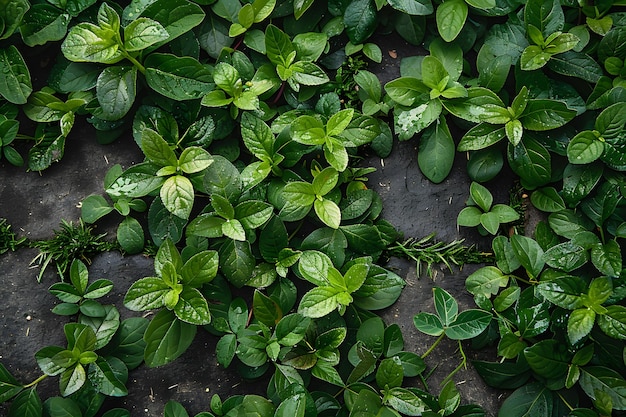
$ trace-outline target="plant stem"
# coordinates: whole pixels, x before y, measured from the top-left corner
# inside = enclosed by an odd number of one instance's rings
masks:
[[[460,364],[449,374],[446,377],[442,382],[441,385],[444,385],[453,378],[453,377],[461,368],[465,367],[465,366],[467,362],[467,358],[462,347],[461,342],[459,339],[458,343],[459,347],[459,351],[462,357],[462,360]]]
[[[143,74],[145,74],[146,70],[146,69],[138,60],[133,57],[127,52],[125,50],[121,50],[125,58],[129,60],[135,66],[136,66],[139,71]]]
[[[445,333],[442,333],[429,349],[422,355],[421,356],[422,359],[425,359],[435,348],[443,339],[445,335]]]
[[[24,384],[24,388],[29,388],[33,386],[34,386],[49,376],[45,374],[44,374],[42,375],[30,383],[25,385]]]

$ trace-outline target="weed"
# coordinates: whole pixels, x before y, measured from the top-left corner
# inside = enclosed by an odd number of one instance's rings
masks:
[[[18,239],[17,236],[11,229],[11,225],[7,223],[6,219],[0,219],[0,255],[10,250],[13,251],[17,250],[20,246],[24,246],[28,238],[23,237]]]
[[[461,267],[465,264],[471,264],[493,262],[493,254],[480,251],[473,246],[463,246],[463,239],[453,241],[448,243],[439,241],[435,241],[435,232],[423,238],[418,240],[412,238],[408,239],[403,242],[397,242],[387,248],[386,255],[415,260],[416,264],[417,276],[420,277],[424,266],[429,277],[433,278],[435,274],[433,268],[434,264],[445,264],[448,269],[452,272],[452,264]]]
[[[80,259],[89,264],[91,257],[99,253],[114,249],[116,246],[112,243],[102,240],[106,234],[94,234],[92,227],[85,225],[81,220],[76,224],[62,220],[61,223],[61,230],[54,230],[55,236],[48,240],[42,240],[34,242],[30,245],[41,252],[31,261],[31,265],[36,263],[41,269],[37,279],[40,281],[46,269],[51,262],[55,264],[58,273],[62,281],[69,266],[74,259]]]

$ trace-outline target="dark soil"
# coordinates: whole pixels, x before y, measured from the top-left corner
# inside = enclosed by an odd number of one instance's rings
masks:
[[[129,135],[108,146],[97,145],[94,131],[85,124],[77,126],[68,139],[64,159],[41,174],[13,167],[0,160],[0,218],[6,218],[18,235],[34,240],[52,238],[62,219],[77,222],[80,216],[79,202],[91,194],[103,194],[103,174],[117,162],[126,168],[142,159],[141,152]],[[483,250],[489,250],[490,239],[484,239],[471,230],[458,230],[456,216],[466,203],[470,182],[465,172],[465,155],[459,155],[451,175],[441,184],[434,185],[420,174],[416,163],[417,141],[396,143],[390,158],[367,157],[362,164],[378,169],[369,178],[369,186],[380,194],[384,202],[383,217],[393,224],[407,237],[420,238],[435,232],[438,240],[447,241],[464,238],[467,245],[476,245]],[[0,343],[0,361],[24,384],[42,375],[34,359],[35,352],[44,346],[64,344],[62,327],[67,320],[50,312],[56,300],[46,289],[58,279],[51,266],[40,283],[36,280],[40,270],[29,263],[38,253],[32,248],[0,255],[0,274],[3,283],[0,287],[0,321],[2,328]],[[129,396],[107,402],[111,406],[127,407],[133,416],[162,416],[165,403],[171,399],[182,402],[191,415],[208,410],[211,396],[217,392],[223,399],[233,394],[256,393],[265,395],[265,384],[243,380],[232,370],[219,367],[214,354],[217,338],[201,330],[191,348],[175,362],[161,368],[149,369],[142,365],[131,373],[128,385]],[[382,314],[387,323],[397,322],[403,330],[407,349],[422,354],[436,339],[418,332],[413,325],[413,316],[419,311],[433,311],[432,286],[444,287],[459,300],[461,309],[474,308],[473,299],[464,287],[465,278],[479,266],[473,264],[453,272],[438,267],[434,278],[416,275],[415,263],[392,258],[388,266],[406,280],[407,286],[398,302]],[[108,252],[94,258],[89,270],[90,279],[107,278],[116,286],[105,302],[116,304],[123,318],[134,315],[120,304],[123,296],[133,280],[153,274],[153,261],[142,255],[122,257],[118,252]],[[505,393],[487,387],[471,366],[454,376],[464,402],[480,404],[490,416],[495,416]],[[426,381],[433,394],[439,392],[441,380],[462,361],[455,342],[444,342],[425,360],[433,373]],[[400,58],[416,53],[396,43],[382,46],[385,60],[377,69],[390,78],[397,76]],[[507,202],[511,180],[503,177],[500,184],[489,184],[498,202]],[[41,383],[39,390],[43,398],[58,394],[58,378],[49,378]],[[494,352],[473,352],[465,345],[469,357],[496,360]],[[114,240],[115,228],[101,224],[96,232],[108,234],[108,239]],[[0,406],[0,415],[6,414],[6,406]]]

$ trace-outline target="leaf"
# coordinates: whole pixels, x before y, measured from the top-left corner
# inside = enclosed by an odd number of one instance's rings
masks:
[[[434,10],[432,4],[429,0],[388,0],[388,4],[395,9],[407,14],[412,15],[424,15],[426,16],[432,14]]]
[[[4,402],[8,401],[23,390],[23,385],[18,382],[11,374],[4,365],[0,363],[0,401]]]
[[[116,32],[111,29],[105,29],[90,23],[79,23],[72,28],[65,38],[61,46],[61,50],[66,58],[71,61],[78,62],[89,62],[111,64],[121,61],[124,57],[115,38]]]
[[[544,266],[544,262],[543,258],[544,252],[535,240],[519,235],[513,235],[511,238],[511,243],[514,251],[518,259],[529,275],[534,278],[538,278]]]
[[[552,411],[554,406],[554,401],[552,392],[539,382],[534,382],[526,385],[519,388],[510,395],[503,403],[499,411],[499,415],[511,417],[537,416],[535,417],[552,415]]]
[[[189,179],[181,175],[174,175],[176,176],[169,177],[162,186],[160,192],[160,196],[164,206],[173,214],[178,217],[184,219],[188,219],[191,213],[192,207],[193,207],[194,193],[193,185]]]
[[[596,314],[591,308],[580,308],[582,309],[577,309],[571,312],[567,325],[567,333],[570,343],[576,344],[590,333],[595,323]]]
[[[559,2],[554,0],[530,0],[524,9],[524,19],[526,26],[532,25],[541,31],[544,38],[546,38],[553,33],[562,30],[565,20],[562,8]]]
[[[298,313],[299,313],[306,317],[315,318],[320,318],[325,316],[336,310],[340,306],[336,296],[341,291],[329,286],[315,287],[303,295],[298,308]]]
[[[622,410],[626,409],[626,382],[620,374],[611,369],[599,366],[589,366],[581,368],[581,374],[579,384],[588,396],[592,399],[597,399],[597,392],[602,392],[608,394],[612,401],[612,405],[615,410]]]
[[[362,43],[372,35],[378,23],[377,15],[377,11],[373,1],[369,0],[356,0],[349,3],[344,12],[344,23],[346,30],[346,34],[352,44],[357,45]]]
[[[164,309],[158,312],[151,321],[143,336],[146,343],[145,354],[145,361],[147,366],[154,367],[164,365],[173,361],[185,352],[193,340],[196,333],[196,326],[183,322],[176,318],[173,312]]]
[[[155,44],[168,39],[169,38],[169,34],[161,24],[151,19],[150,19],[144,17],[134,20],[124,28],[124,46],[126,50],[130,52],[143,50]]]
[[[446,291],[438,287],[433,287],[433,296],[434,300],[435,310],[438,316],[441,320],[444,326],[447,326],[455,320],[457,316],[458,312],[458,304],[454,298]]]
[[[606,306],[606,314],[598,315],[597,320],[598,324],[604,333],[613,338],[622,340],[626,340],[626,308],[623,306],[616,305]]]
[[[438,119],[442,111],[442,105],[440,100],[437,99],[428,101],[426,104],[422,104],[411,109],[394,112],[395,130],[398,135],[400,140],[407,140],[423,130]]]
[[[453,340],[466,340],[477,336],[485,330],[491,321],[492,317],[491,312],[475,309],[470,309],[462,312],[450,323],[446,326],[445,331],[446,336]]]
[[[169,292],[171,288],[161,279],[156,277],[147,277],[136,281],[131,285],[124,298],[124,305],[128,308],[134,311],[142,311],[159,308],[163,306],[163,298],[167,292]]]
[[[276,328],[276,333],[275,333],[279,343],[283,346],[294,346],[303,339],[310,324],[311,324],[311,320],[297,313],[293,313],[285,316],[277,323]]]
[[[341,221],[341,212],[339,208],[333,201],[326,199],[320,200],[314,200],[314,208],[317,215],[322,222],[328,226],[334,229],[338,229]]]
[[[141,16],[149,18],[158,22],[168,32],[169,37],[159,42],[151,47],[154,48],[172,40],[189,31],[204,21],[205,14],[200,6],[187,0],[156,0],[148,5],[141,14]]]
[[[28,11],[19,27],[22,38],[25,44],[31,47],[44,44],[50,41],[57,41],[63,39],[66,35],[70,19],[70,15],[57,8],[47,4],[34,4]],[[19,19],[10,23],[19,23]]]
[[[0,11],[0,20],[2,20],[2,30],[0,30],[0,39],[4,39],[10,37],[17,30],[25,15],[29,9],[30,5],[27,0],[15,0],[17,1],[3,2]]]
[[[41,417],[42,415],[43,408],[41,400],[35,387],[25,390],[18,394],[12,402],[8,412],[8,417]]]
[[[384,389],[399,387],[401,386],[404,378],[402,365],[399,358],[395,357],[383,359],[378,366],[376,374],[376,382],[378,386]]]
[[[295,49],[287,34],[286,34],[276,26],[269,24],[265,31],[265,45],[267,57],[275,66],[279,65],[287,66],[292,63],[287,62],[288,57],[293,53],[295,53]]]
[[[534,191],[531,195],[531,201],[535,207],[542,211],[549,212],[557,212],[565,208],[565,204],[562,198],[558,193],[556,189],[552,187],[546,187]]]
[[[448,176],[452,169],[455,155],[455,144],[446,122],[444,118],[440,118],[440,120],[426,128],[421,137],[418,154],[418,164],[422,172],[428,179],[434,183],[441,183]]]
[[[583,131],[576,135],[567,145],[567,153],[568,161],[573,164],[589,164],[601,157],[604,151],[604,142],[599,139],[592,131]]]
[[[251,251],[251,247],[249,242],[244,242],[232,240],[228,240],[218,249],[221,270],[224,275],[235,287],[239,288],[246,284],[251,279],[253,270],[256,263]]]
[[[567,76],[575,77],[594,84],[598,82],[604,73],[599,64],[590,56],[581,52],[568,51],[561,54],[551,56],[547,66],[551,70],[559,74]]]
[[[198,325],[205,325],[211,323],[211,315],[209,310],[207,301],[197,288],[184,287],[182,292],[180,293],[178,302],[173,310],[177,318],[187,323]]]
[[[135,254],[140,252],[143,250],[145,241],[143,229],[140,223],[135,219],[131,217],[127,217],[119,224],[117,231],[117,239],[124,251],[128,254]]]
[[[616,240],[610,240],[603,244],[599,243],[593,246],[591,252],[591,259],[594,266],[604,275],[611,277],[617,278],[620,274],[622,270],[622,256],[620,246]]]
[[[462,138],[457,147],[457,151],[463,151],[478,150],[486,148],[496,143],[505,138],[505,126],[494,125],[486,123],[481,123],[469,130]]]
[[[452,42],[460,33],[466,21],[468,13],[468,7],[464,0],[450,0],[442,2],[437,8],[436,15],[437,28],[442,39],[448,42]]]
[[[582,279],[570,276],[566,276],[549,281],[542,282],[537,286],[537,290],[545,299],[558,306],[569,310],[573,310],[584,306],[581,294],[586,293],[586,284]]]
[[[104,358],[99,357],[97,361],[93,363],[89,366],[89,371],[88,376],[89,380],[97,391],[108,396],[116,396],[114,397],[126,396],[128,392],[124,384],[116,375],[110,364],[104,359]]]
[[[409,416],[421,416],[426,408],[426,404],[413,392],[401,387],[397,387],[389,390],[385,390],[385,393],[383,401],[388,405],[400,413]]]
[[[33,91],[30,73],[28,68],[22,56],[19,51],[13,44],[6,48],[0,49],[0,64],[2,68],[0,72],[0,94],[7,100],[12,103],[19,104],[25,104],[29,96]]]
[[[544,185],[550,182],[551,178],[551,154],[541,143],[529,137],[525,137],[517,146],[509,145],[507,149],[507,156],[510,166],[514,172],[520,176],[525,187],[531,189]]]
[[[182,101],[203,98],[203,104],[205,104],[203,97],[214,88],[213,77],[211,71],[204,65],[194,58],[190,57],[178,57],[174,55],[153,53],[145,60],[146,72],[146,80],[149,86],[157,92],[174,100]]]
[[[444,331],[444,326],[439,317],[431,313],[421,312],[414,316],[413,319],[414,326],[420,331],[431,336],[440,336]]]
[[[568,108],[566,104],[560,101],[539,99],[531,99],[528,103],[523,113],[519,119],[522,123],[525,129],[536,131],[544,131],[554,129],[562,126],[572,119],[576,115],[576,111]]]
[[[509,279],[508,275],[503,274],[499,269],[493,266],[486,266],[469,275],[466,281],[466,287],[469,292],[475,296],[482,295],[488,298],[498,293],[500,289],[506,287]]]

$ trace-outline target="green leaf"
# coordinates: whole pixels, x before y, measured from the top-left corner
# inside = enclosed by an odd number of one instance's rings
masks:
[[[604,142],[591,131],[584,131],[577,134],[567,145],[567,153],[568,161],[573,164],[589,164],[601,157],[604,151]]]
[[[421,312],[413,317],[413,321],[414,325],[419,331],[432,336],[440,336],[444,331],[444,326],[439,317],[431,313]]]
[[[441,320],[444,326],[447,326],[455,320],[457,316],[458,312],[458,304],[454,298],[446,291],[438,287],[433,287],[433,293],[435,309],[438,316]]]
[[[518,259],[527,272],[532,277],[537,278],[541,272],[545,263],[543,259],[544,252],[536,241],[527,237],[519,235],[513,235],[511,238],[512,247]]]
[[[436,99],[435,100],[431,100],[424,104],[419,105],[409,110],[394,111],[395,130],[398,135],[400,140],[407,140],[423,130],[438,119],[442,111],[442,105],[440,100]]]
[[[433,8],[432,3],[428,0],[387,0],[388,4],[395,9],[407,14],[412,15],[429,15],[433,13]]]
[[[569,51],[551,57],[547,65],[549,69],[559,74],[578,78],[591,83],[597,83],[603,75],[604,73],[601,67],[595,59],[588,55],[580,52]]]
[[[596,314],[591,308],[580,308],[572,311],[569,317],[567,325],[567,333],[570,343],[576,344],[590,333],[595,323]]]
[[[481,208],[484,212],[488,212],[491,208],[493,201],[493,197],[491,193],[487,188],[480,184],[476,182],[472,182],[470,185],[470,196],[473,202]]]
[[[25,44],[31,47],[44,44],[50,41],[57,41],[63,39],[66,35],[70,19],[70,15],[51,5],[47,4],[34,4],[28,11],[19,27],[22,38]],[[11,24],[19,23],[19,19],[15,21],[10,21]]]
[[[293,313],[282,318],[276,325],[276,336],[279,343],[283,346],[294,346],[304,338],[307,330],[311,322],[311,320],[297,313]]]
[[[169,38],[169,34],[161,24],[153,20],[143,17],[132,21],[129,25],[124,28],[124,48],[129,52],[142,50]]]
[[[462,138],[457,147],[457,151],[463,151],[478,150],[486,148],[502,140],[506,135],[504,126],[494,125],[486,123],[481,123],[469,130]]]
[[[565,272],[570,272],[582,266],[589,260],[588,251],[583,247],[570,241],[555,245],[549,248],[544,255],[546,263],[550,266],[561,270]]]
[[[620,274],[622,270],[622,256],[620,246],[616,240],[610,240],[603,244],[599,243],[593,246],[591,252],[591,259],[594,266],[604,275],[611,277],[617,278]]]
[[[210,70],[196,59],[191,57],[179,57],[169,54],[152,53],[145,61],[146,71],[146,80],[149,86],[157,92],[165,96],[174,100],[181,101],[203,98],[202,105],[209,105],[208,101],[205,103],[206,95],[214,88],[213,77]]]
[[[181,175],[174,175],[176,176],[169,177],[162,186],[160,192],[161,199],[164,205],[171,213],[180,218],[184,219],[188,219],[191,213],[194,197],[194,190],[191,181],[187,178]]]
[[[524,385],[512,393],[503,403],[499,411],[500,415],[504,415],[512,417],[537,416],[535,417],[552,415],[554,404],[553,393],[542,384],[538,382]]]
[[[90,23],[79,23],[71,29],[65,38],[61,46],[61,50],[68,60],[76,62],[93,62],[98,63],[113,64],[121,61],[124,57],[115,38],[116,32],[111,29],[105,29]]]
[[[128,254],[136,254],[142,251],[144,247],[145,239],[143,229],[140,223],[135,219],[131,217],[127,217],[119,224],[117,231],[117,239],[124,251]]]
[[[298,308],[298,313],[299,313],[306,317],[315,318],[320,318],[325,316],[336,310],[339,306],[337,296],[341,291],[332,287],[326,286],[313,288],[303,295]]]
[[[565,20],[562,8],[559,2],[554,0],[530,0],[524,9],[524,20],[526,25],[532,25],[540,30],[545,39],[546,38],[553,33],[562,30]]]
[[[14,378],[4,365],[0,363],[0,401],[4,402],[8,401],[23,390],[23,386]]]
[[[613,338],[622,340],[626,340],[626,309],[624,306],[616,305],[606,306],[606,314],[598,315],[597,320],[598,324],[604,333]]]
[[[477,336],[485,330],[491,321],[492,317],[491,312],[475,309],[470,309],[462,312],[450,323],[446,326],[445,331],[446,336],[453,340],[466,340]]]
[[[185,352],[192,342],[196,332],[197,327],[177,319],[173,312],[164,309],[158,312],[151,321],[146,330],[144,335],[144,339],[146,343],[145,354],[145,361],[147,366],[154,367],[164,365],[173,361]]]
[[[541,143],[529,137],[525,137],[517,146],[509,145],[507,149],[507,157],[511,168],[522,179],[522,183],[526,188],[531,189],[544,185],[550,182],[551,178],[551,154]]]
[[[460,226],[475,227],[479,225],[481,221],[481,217],[483,213],[479,208],[474,206],[472,206],[463,208],[459,213],[457,217],[457,224]]]
[[[480,295],[484,296],[488,298],[498,293],[500,289],[506,287],[509,279],[508,275],[503,274],[499,269],[493,266],[486,266],[469,275],[466,281],[466,287],[469,292],[475,296]]]
[[[287,34],[275,26],[271,24],[267,26],[265,33],[265,46],[268,59],[276,66],[279,65],[287,66],[291,63],[287,62],[288,57],[293,53],[295,53],[295,49]]]
[[[399,387],[401,386],[404,378],[403,369],[402,365],[398,357],[384,358],[378,366],[376,374],[376,382],[378,386],[384,389]]]
[[[108,396],[116,396],[114,397],[126,396],[128,393],[123,381],[118,378],[111,366],[104,358],[100,357],[96,362],[92,363],[89,367],[88,377],[90,381],[94,386],[97,391]]]
[[[250,242],[242,241],[228,240],[218,249],[221,270],[224,275],[235,287],[239,288],[246,284],[251,279],[253,270],[256,262],[251,250]]]
[[[2,30],[0,30],[0,39],[4,39],[10,37],[17,30],[30,7],[30,3],[26,0],[15,0],[17,1],[3,2],[0,11],[0,19],[2,22]]]
[[[352,44],[356,45],[361,44],[373,34],[378,22],[377,15],[377,11],[374,2],[370,0],[356,0],[349,3],[345,10],[343,18],[347,36]]]
[[[452,42],[460,33],[464,25],[468,15],[468,7],[464,0],[446,0],[437,7],[436,16],[437,28],[441,37],[447,42]]]
[[[0,73],[0,94],[7,100],[12,103],[19,104],[25,104],[29,96],[33,91],[30,72],[22,56],[19,51],[13,44],[6,48],[0,49],[0,65],[4,68]]]
[[[405,388],[398,387],[383,391],[384,395],[383,402],[398,412],[405,415],[412,416],[421,416],[426,408],[426,404],[414,393]]]
[[[542,211],[549,212],[557,212],[565,208],[565,203],[562,198],[558,193],[556,189],[552,187],[546,187],[535,191],[531,195],[531,201],[535,207]]]
[[[555,129],[562,126],[568,122],[576,115],[576,111],[568,108],[566,104],[562,101],[538,99],[529,100],[522,115],[519,119],[522,123],[525,129],[536,131],[543,131]]]
[[[341,213],[339,207],[333,201],[326,199],[320,200],[314,200],[314,208],[317,215],[322,222],[328,226],[334,229],[338,229],[341,221]]]
[[[180,293],[178,302],[173,310],[177,318],[187,323],[198,325],[205,325],[211,323],[211,315],[209,311],[208,304],[203,295],[195,288],[184,287],[182,292]]]
[[[165,28],[169,35],[168,39],[166,39],[152,46],[154,48],[172,40],[189,31],[202,22],[206,15],[200,6],[192,2],[185,0],[157,0],[152,2],[141,12],[141,16],[149,18],[158,22]]]
[[[163,298],[171,289],[162,279],[155,277],[147,277],[136,281],[131,285],[124,298],[124,305],[128,308],[134,311],[142,311],[159,308],[163,306]]]
[[[25,390],[18,394],[12,402],[10,408],[9,408],[7,417],[41,417],[43,414],[43,408],[41,400],[35,387],[29,389]]]
[[[545,282],[541,282],[537,287],[537,291],[546,299],[552,303],[560,307],[571,310],[577,309],[584,306],[581,294],[586,293],[586,284],[582,279],[570,276],[566,276]]]
[[[626,382],[620,374],[614,370],[599,366],[589,366],[581,368],[581,374],[579,384],[585,392],[590,398],[595,400],[597,397],[597,392],[607,393],[612,401],[612,405],[615,410],[621,410],[626,409]]]
[[[440,118],[440,120],[426,128],[421,137],[418,153],[418,164],[422,172],[428,179],[434,183],[440,183],[447,178],[452,169],[455,155],[455,144],[446,122],[444,118]]]

